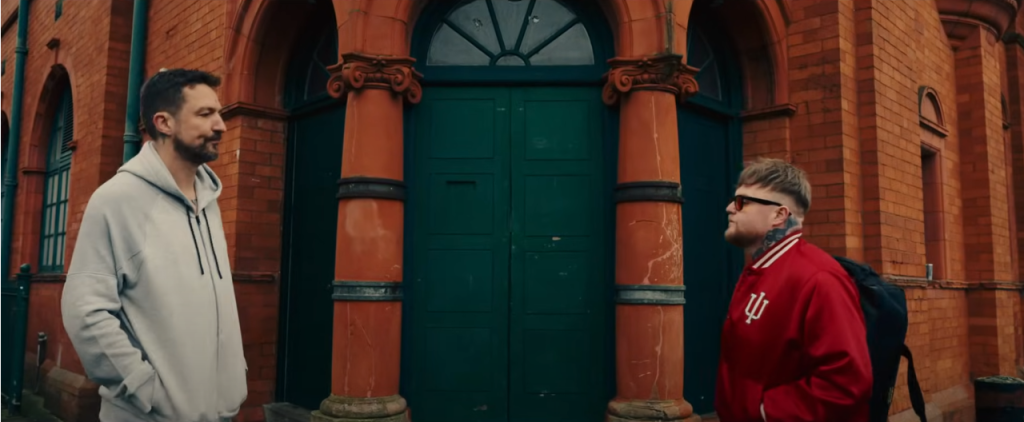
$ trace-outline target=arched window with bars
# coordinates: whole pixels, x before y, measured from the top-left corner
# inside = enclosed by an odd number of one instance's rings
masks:
[[[65,243],[68,208],[68,199],[72,151],[71,144],[74,138],[74,129],[73,104],[71,88],[67,86],[61,95],[53,115],[47,155],[42,214],[39,273],[60,273],[64,271]]]

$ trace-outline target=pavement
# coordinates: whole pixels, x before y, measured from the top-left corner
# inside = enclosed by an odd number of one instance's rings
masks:
[[[22,399],[22,405],[18,415],[11,415],[6,403],[3,406],[0,416],[0,421],[5,422],[61,422],[60,419],[49,413],[43,406],[43,398],[32,394],[28,391],[24,391]]]

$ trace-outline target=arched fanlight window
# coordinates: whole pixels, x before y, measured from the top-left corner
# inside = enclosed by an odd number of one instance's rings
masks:
[[[285,107],[292,108],[315,102],[328,97],[327,87],[330,76],[327,67],[336,64],[338,60],[338,31],[331,18],[330,23],[316,26],[297,45],[302,48],[289,59],[291,63],[288,72],[288,88],[285,99]]]
[[[41,232],[39,273],[60,273],[64,271],[65,243],[68,208],[67,204],[68,200],[72,151],[72,143],[74,135],[73,105],[71,87],[66,87],[52,116],[52,123],[48,149],[44,189],[42,227]]]
[[[305,75],[304,100],[309,100],[314,99],[327,92],[327,85],[331,74],[327,71],[327,67],[338,62],[338,35],[336,27],[331,26],[322,30],[312,55],[313,56],[308,58],[308,63]]]
[[[695,78],[699,87],[699,94],[720,101],[725,99],[722,84],[721,65],[703,32],[697,29],[690,29],[687,39],[687,64],[700,70]]]
[[[570,9],[557,0],[468,0],[447,14],[434,32],[429,45],[426,66],[544,66],[595,65],[595,55],[590,35],[578,16]]]

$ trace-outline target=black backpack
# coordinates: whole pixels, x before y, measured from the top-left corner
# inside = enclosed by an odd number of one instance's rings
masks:
[[[922,422],[927,422],[923,395],[917,379],[911,352],[904,342],[909,324],[905,293],[899,288],[885,281],[868,265],[840,256],[833,256],[851,277],[859,289],[861,306],[865,321],[868,348],[871,360],[873,380],[869,422],[887,422],[898,373],[901,356],[908,360],[908,388],[913,409]]]

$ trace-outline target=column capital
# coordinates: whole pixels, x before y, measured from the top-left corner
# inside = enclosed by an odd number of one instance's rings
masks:
[[[423,76],[413,68],[416,59],[409,57],[368,55],[360,53],[344,53],[340,62],[327,68],[332,75],[328,82],[328,92],[333,98],[344,99],[352,90],[371,89],[390,90],[397,94],[404,96],[406,101],[411,104],[417,104],[422,97],[422,88],[419,81]]]
[[[666,54],[655,56],[632,58],[614,58],[609,60],[611,69],[606,75],[606,82],[603,92],[603,100],[608,105],[614,105],[620,100],[621,96],[632,91],[643,90],[654,90],[672,93],[681,104],[698,92],[699,88],[694,78],[699,69],[689,66],[683,62],[683,56],[676,54]]]

